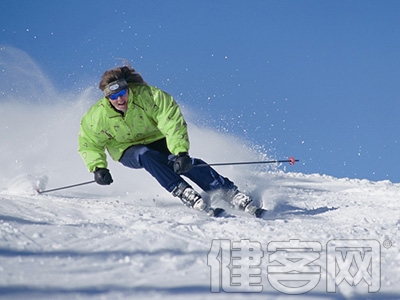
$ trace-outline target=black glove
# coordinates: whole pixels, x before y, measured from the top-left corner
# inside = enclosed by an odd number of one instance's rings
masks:
[[[97,183],[101,185],[110,185],[113,181],[113,180],[109,171],[107,168],[96,168],[94,172],[94,178],[96,182]]]
[[[190,157],[187,152],[180,152],[175,158],[175,160],[173,166],[174,172],[178,174],[181,174],[189,172],[192,168],[192,161]]]

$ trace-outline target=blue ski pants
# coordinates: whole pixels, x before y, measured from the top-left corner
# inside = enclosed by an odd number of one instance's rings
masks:
[[[169,154],[152,149],[145,145],[135,145],[127,149],[119,160],[124,166],[136,169],[144,168],[148,172],[168,191],[171,192],[181,183],[187,183],[182,177],[173,171],[173,163],[169,158]],[[238,189],[233,182],[217,173],[214,169],[209,166],[204,166],[200,167],[194,167],[188,172],[182,175],[188,178],[206,192],[209,192],[221,189],[226,191]],[[198,164],[206,164],[202,159],[192,158],[192,162],[194,166]]]

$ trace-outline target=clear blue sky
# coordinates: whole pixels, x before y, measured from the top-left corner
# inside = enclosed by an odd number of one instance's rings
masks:
[[[266,148],[271,156],[278,158],[294,156],[302,161],[290,170],[308,173],[319,173],[339,177],[362,178],[400,182],[400,177],[398,156],[400,152],[400,105],[399,101],[400,71],[400,1],[391,0],[321,1],[218,0],[76,1],[43,0],[37,1],[14,1],[0,2],[0,45],[18,48],[31,56],[60,91],[77,91],[90,85],[97,86],[99,78],[105,70],[118,64],[117,58],[127,58],[149,83],[159,87],[174,95],[178,102],[196,110],[198,122],[238,135]]]

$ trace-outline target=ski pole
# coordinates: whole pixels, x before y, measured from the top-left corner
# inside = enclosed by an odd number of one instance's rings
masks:
[[[57,188],[41,191],[39,189],[35,190],[40,194],[51,192],[59,190],[66,189],[79,186],[90,184],[95,182],[95,180],[91,180],[93,181],[89,181],[80,183],[67,186]]]
[[[285,160],[276,160],[264,161],[260,161],[240,162],[234,162],[220,163],[200,164],[192,166],[195,167],[214,166],[234,165],[238,165],[257,164],[262,164],[279,163],[283,163],[287,162],[291,165],[294,165],[296,161],[297,162],[300,161],[291,156],[289,159]]]

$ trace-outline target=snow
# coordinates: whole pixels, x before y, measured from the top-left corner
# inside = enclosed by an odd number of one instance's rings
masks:
[[[339,179],[324,176],[284,173],[255,172],[245,176],[245,180],[250,178],[256,188],[251,191],[261,196],[265,207],[275,212],[275,220],[255,219],[240,213],[236,218],[215,219],[188,209],[171,196],[153,194],[151,190],[144,189],[126,195],[108,196],[86,192],[84,188],[53,195],[17,195],[6,190],[1,193],[0,230],[0,294],[13,299],[72,299],[185,299],[189,296],[194,299],[240,299],[243,295],[226,293],[210,294],[210,270],[206,260],[213,239],[225,239],[237,241],[244,239],[260,242],[265,251],[269,242],[294,240],[319,242],[325,248],[329,240],[356,239],[373,239],[382,243],[389,239],[393,245],[389,248],[381,247],[381,287],[378,293],[365,296],[386,299],[399,297],[400,257],[398,246],[399,215],[398,198],[400,186],[385,182]],[[342,284],[335,295],[325,293],[324,258],[321,254],[322,278],[320,284],[305,297],[334,299],[368,293],[365,287],[346,287]],[[269,286],[266,272],[268,261],[265,257],[262,264],[263,293],[248,295],[252,298],[268,299],[287,298],[283,295]]]
[[[165,191],[145,171],[128,169],[110,160],[110,169],[115,182],[108,188],[92,184],[40,195],[33,191],[38,184],[49,189],[91,180],[93,176],[87,172],[77,152],[77,133],[81,116],[96,99],[97,93],[89,88],[73,99],[70,95],[57,95],[58,102],[43,102],[26,104],[5,102],[0,108],[0,149],[2,154],[0,158],[0,299],[188,299],[348,299],[400,299],[400,253],[399,249],[400,209],[400,185],[386,181],[373,182],[361,179],[336,178],[320,174],[290,173],[290,166],[230,166],[218,167],[219,172],[232,179],[242,190],[251,194],[270,211],[265,219],[256,219],[243,213],[231,211],[236,218],[212,218],[187,208]],[[260,243],[265,254],[260,262],[262,293],[211,293],[210,249],[213,241],[226,240],[233,242],[248,240]],[[304,295],[289,295],[274,289],[269,282],[268,266],[272,266],[267,249],[271,242],[287,242],[291,240],[319,243],[322,247],[319,258],[313,263],[321,268],[319,283],[314,289]],[[327,248],[329,241],[356,240],[360,243],[371,240],[380,244],[379,253],[374,252],[372,258],[380,264],[380,277],[373,276],[374,282],[379,281],[380,290],[370,294],[365,280],[352,287],[345,281],[337,285],[335,293],[327,293],[327,282],[337,275],[327,267]],[[267,158],[267,153],[261,153],[245,141],[190,122],[189,127],[192,144],[191,154],[212,162],[257,160]]]

